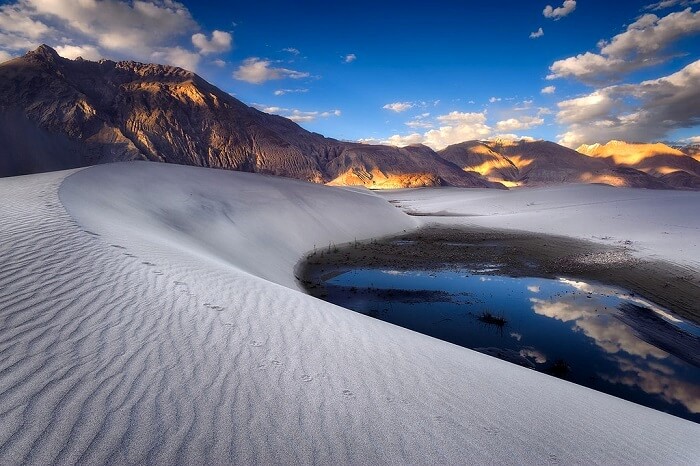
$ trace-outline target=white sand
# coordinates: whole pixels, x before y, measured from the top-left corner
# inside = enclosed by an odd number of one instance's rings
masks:
[[[333,306],[298,292],[292,273],[294,263],[312,247],[403,231],[417,222],[372,193],[328,188],[279,178],[160,164],[131,163],[94,167],[73,173],[63,172],[0,180],[0,464],[29,463],[285,463],[568,463],[693,464],[700,458],[699,425]]]
[[[383,197],[398,202],[403,210],[424,214],[457,215],[461,216],[438,216],[416,217],[422,223],[443,223],[511,229],[566,236],[629,248],[636,256],[648,259],[662,259],[686,266],[698,273],[700,269],[700,192],[617,188],[600,185],[560,185],[551,187],[514,189],[509,191],[482,189],[463,189],[451,188],[400,190],[380,192]]]

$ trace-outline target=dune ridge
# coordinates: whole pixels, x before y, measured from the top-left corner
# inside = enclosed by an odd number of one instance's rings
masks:
[[[184,463],[188,464],[263,463],[486,463],[521,464],[525,462],[650,463],[692,463],[700,456],[699,427],[695,424],[574,385],[339,308],[298,292],[293,275],[294,263],[307,251],[326,244],[394,233],[414,226],[416,221],[368,191],[332,188],[259,175],[139,162],[0,180],[2,226],[0,246],[0,441],[0,463]]]

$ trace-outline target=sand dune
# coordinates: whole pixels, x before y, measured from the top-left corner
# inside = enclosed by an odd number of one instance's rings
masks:
[[[142,162],[99,166],[77,171],[0,179],[0,393],[0,463],[183,463],[187,464],[262,463],[549,463],[694,463],[700,455],[698,425],[528,370],[330,305],[298,292],[293,275],[294,264],[307,251],[333,243],[410,230],[417,222],[367,190],[339,189],[250,174]]]
[[[665,260],[686,266],[695,274],[700,268],[700,258],[697,253],[700,242],[700,217],[697,213],[700,197],[696,192],[637,189],[578,184],[531,188],[523,190],[497,191],[478,189],[405,190],[382,193],[385,198],[395,201],[405,210],[427,216],[429,222],[438,222],[520,230],[573,237],[606,244],[624,246],[640,258]]]

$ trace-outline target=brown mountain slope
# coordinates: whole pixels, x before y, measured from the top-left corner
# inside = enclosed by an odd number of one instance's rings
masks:
[[[377,172],[373,178],[357,178],[356,183],[379,188],[379,172],[390,175],[394,186],[411,186],[417,183],[430,185],[441,184],[465,187],[496,186],[445,161],[429,148],[405,149],[340,142],[305,130],[290,120],[261,112],[246,105],[190,72],[177,67],[129,62],[70,60],[62,58],[49,46],[41,46],[34,51],[0,65],[0,106],[3,116],[0,120],[0,144],[3,148],[0,165],[0,177],[116,161],[139,159],[265,173],[318,182],[328,182],[348,173]]]
[[[541,140],[495,140],[493,141],[472,141],[447,147],[438,154],[466,170],[476,171],[494,181],[501,181],[508,185],[541,185],[563,183],[602,183],[619,186],[650,188],[661,188],[666,187],[664,183],[646,173],[626,167],[617,167],[605,160],[589,157],[555,143]]]
[[[680,150],[671,147],[662,143],[634,143],[612,140],[605,144],[583,145],[577,148],[577,151],[590,157],[606,159],[619,166],[631,167],[656,176],[661,176],[680,170],[696,176],[700,176],[700,162],[689,156]]]
[[[673,146],[682,152],[686,155],[692,158],[697,161],[700,161],[700,143],[693,143],[680,146]]]
[[[464,170],[481,174],[491,180],[496,180],[507,183],[516,181],[518,174],[518,168],[514,163],[502,155],[496,152],[484,142],[480,141],[467,141],[462,143],[451,145],[438,152],[441,157],[455,164]]]
[[[471,184],[475,187],[504,187],[500,184],[488,181],[479,176],[464,171],[441,157],[431,149],[423,145],[413,145],[401,148],[389,146],[356,144],[347,147],[345,151],[327,165],[327,170],[336,176],[330,184],[337,185],[350,185],[361,184],[368,186],[387,188],[416,187],[446,185],[459,185],[465,174],[472,178]]]

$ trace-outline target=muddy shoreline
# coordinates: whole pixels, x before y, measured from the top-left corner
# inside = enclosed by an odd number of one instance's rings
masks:
[[[362,242],[329,246],[312,251],[297,265],[296,276],[305,291],[312,296],[324,298],[323,282],[331,276],[355,267],[373,267],[399,270],[473,268],[485,274],[497,274],[518,277],[528,276],[546,278],[565,277],[589,282],[593,281],[626,289],[696,324],[700,324],[700,274],[691,269],[667,262],[636,259],[626,247],[613,247],[566,237],[534,234],[526,232],[465,227],[427,226],[401,235]]]

